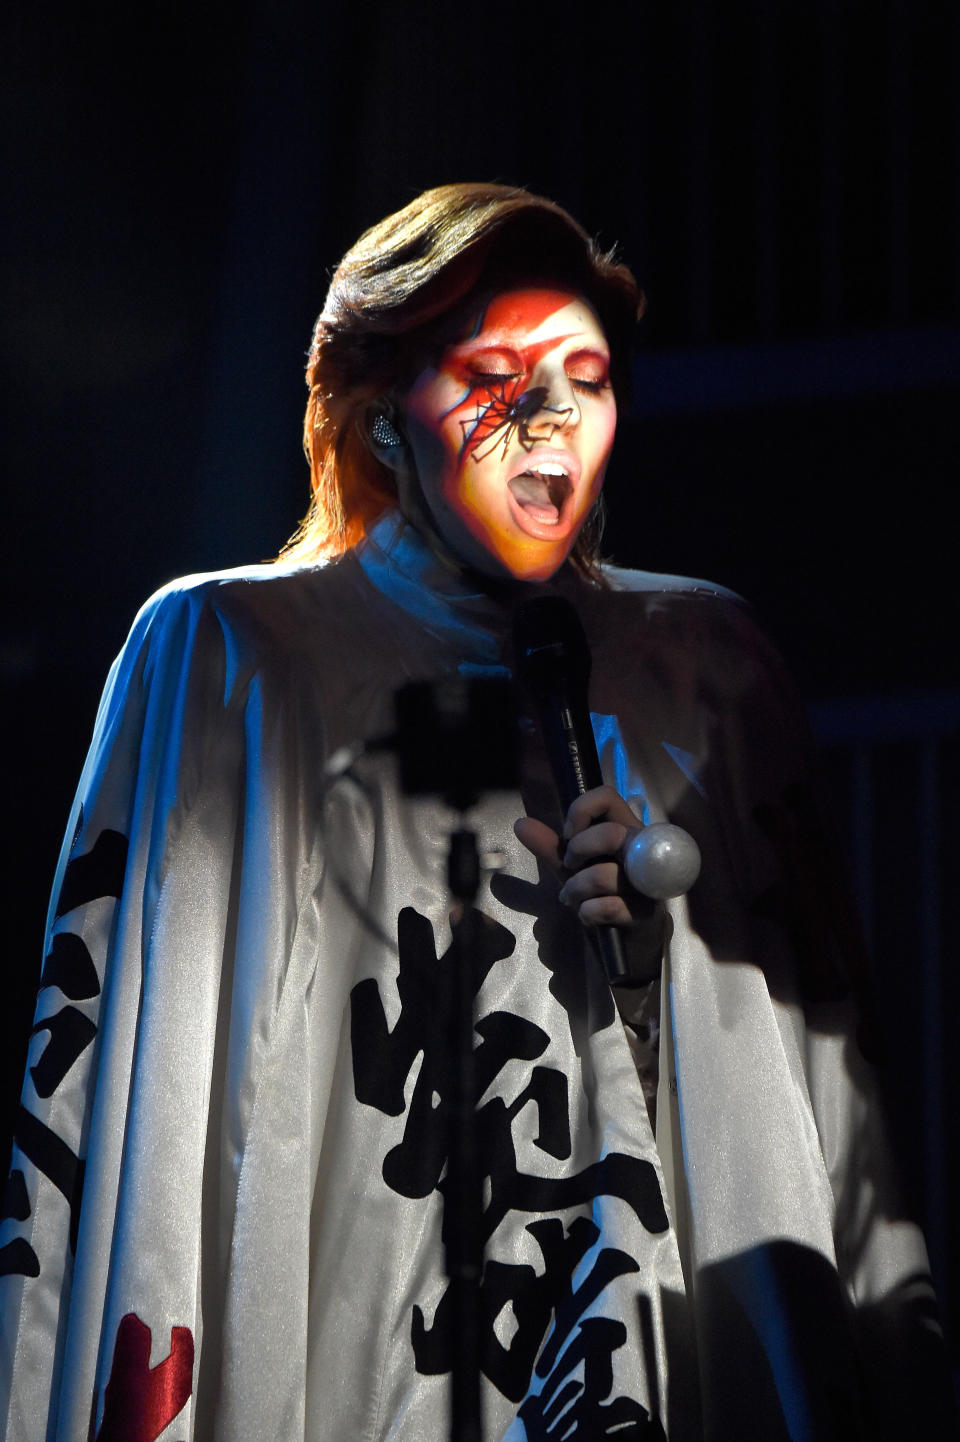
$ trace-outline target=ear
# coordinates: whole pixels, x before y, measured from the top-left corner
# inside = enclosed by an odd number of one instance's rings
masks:
[[[392,408],[387,402],[373,402],[366,410],[360,422],[361,433],[368,448],[378,461],[394,473],[405,471],[409,463],[407,444],[397,425]]]

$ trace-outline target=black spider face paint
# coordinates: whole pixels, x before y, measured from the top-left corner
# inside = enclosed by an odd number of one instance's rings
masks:
[[[498,383],[485,387],[487,398],[485,402],[478,399],[473,417],[459,421],[464,437],[462,455],[470,454],[476,462],[485,459],[502,442],[502,458],[506,457],[514,435],[523,448],[530,451],[536,440],[531,434],[529,423],[532,416],[543,410],[550,410],[558,417],[553,428],[561,427],[571,414],[571,408],[546,408],[546,387],[535,387],[521,392],[519,379],[508,384]]]
[[[563,563],[602,484],[615,429],[616,407],[609,379],[609,352],[601,326],[588,303],[564,291],[526,289],[502,293],[492,300],[470,336],[446,350],[436,366],[421,373],[407,397],[407,428],[423,494],[439,531],[465,562],[492,575],[509,574],[522,579],[546,579]]]

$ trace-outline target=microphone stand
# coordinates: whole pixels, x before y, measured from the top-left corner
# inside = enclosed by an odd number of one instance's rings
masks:
[[[450,836],[447,883],[459,913],[454,925],[450,960],[454,968],[450,1022],[454,1068],[448,1120],[449,1141],[444,1224],[445,1265],[451,1291],[454,1324],[450,1442],[482,1442],[480,1290],[483,1264],[482,1210],[482,1180],[477,1144],[474,1039],[474,1009],[480,917],[473,905],[479,885],[479,862],[476,834],[462,823]]]
[[[438,795],[460,815],[460,825],[451,833],[446,877],[454,905],[449,963],[453,968],[449,1021],[452,1081],[447,1113],[447,1174],[444,1186],[443,1241],[454,1328],[451,1391],[450,1442],[482,1442],[481,1375],[482,1337],[480,1290],[483,1268],[483,1177],[476,1128],[477,1089],[474,1050],[474,1011],[483,920],[474,905],[479,888],[480,867],[476,834],[464,824],[465,814],[485,790],[515,789],[518,775],[517,714],[512,688],[507,681],[449,676],[438,681],[409,683],[395,695],[396,733],[392,741],[398,755],[402,790],[409,795]]]

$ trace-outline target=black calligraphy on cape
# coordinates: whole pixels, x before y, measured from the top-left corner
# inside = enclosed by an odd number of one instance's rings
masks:
[[[485,1096],[509,1062],[526,1067],[526,1083],[511,1103],[494,1093],[476,1110],[477,1145],[488,1194],[481,1227],[486,1244],[513,1213],[531,1217],[524,1228],[541,1252],[542,1268],[487,1259],[480,1286],[483,1372],[505,1397],[516,1404],[531,1442],[551,1436],[557,1417],[565,1412],[564,1437],[655,1438],[663,1435],[661,1425],[633,1398],[613,1397],[613,1353],[626,1343],[627,1329],[621,1320],[596,1315],[595,1304],[612,1281],[639,1272],[638,1263],[624,1251],[606,1244],[590,1213],[598,1197],[620,1198],[649,1233],[660,1233],[669,1226],[655,1169],[648,1160],[613,1151],[561,1176],[536,1176],[519,1170],[511,1129],[514,1120],[532,1101],[537,1112],[536,1148],[559,1163],[571,1160],[570,1080],[558,1069],[538,1062],[549,1046],[549,1035],[528,1018],[498,1009],[476,1019],[476,1098]],[[382,1159],[383,1182],[405,1198],[424,1198],[444,1188],[448,1146],[447,1109],[453,1078],[449,1020],[452,1002],[451,952],[438,958],[431,922],[411,907],[398,917],[400,1015],[390,1030],[377,980],[361,980],[351,991],[351,1038],[355,1092],[358,1102],[405,1121],[402,1138]],[[452,1368],[452,1293],[446,1288],[428,1325],[420,1305],[412,1307],[411,1334],[416,1367],[421,1374],[443,1374]],[[515,937],[498,922],[486,917],[476,972],[476,994],[494,965],[514,954]],[[421,1063],[407,1104],[403,1092],[418,1056]],[[496,1324],[512,1311],[512,1336]]]
[[[81,936],[67,930],[55,933],[44,961],[38,991],[57,989],[69,1003],[37,1020],[31,1034],[47,1034],[47,1041],[36,1063],[28,1068],[25,1096],[31,1091],[44,1100],[52,1097],[97,1033],[96,1019],[72,1003],[98,1001],[101,984],[97,966]],[[17,1148],[62,1194],[70,1209],[69,1241],[72,1253],[76,1248],[84,1174],[84,1159],[22,1102],[17,1113],[13,1140]],[[128,847],[127,838],[112,829],[104,829],[88,852],[74,853],[67,864],[54,912],[56,920],[90,903],[106,898],[121,897]],[[23,1237],[14,1237],[0,1249],[0,1275],[40,1276],[42,1262],[31,1244]],[[0,1216],[26,1222],[31,1211],[24,1173],[16,1166],[10,1174]],[[82,836],[82,812],[77,828],[75,847]]]

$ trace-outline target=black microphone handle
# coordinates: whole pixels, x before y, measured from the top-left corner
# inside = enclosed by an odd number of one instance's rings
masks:
[[[572,803],[581,794],[604,784],[586,697],[573,695],[567,687],[559,687],[551,696],[538,695],[537,702],[544,742],[556,783],[564,817]],[[630,978],[624,953],[622,937],[618,928],[608,923],[590,928],[610,986],[621,985]]]

